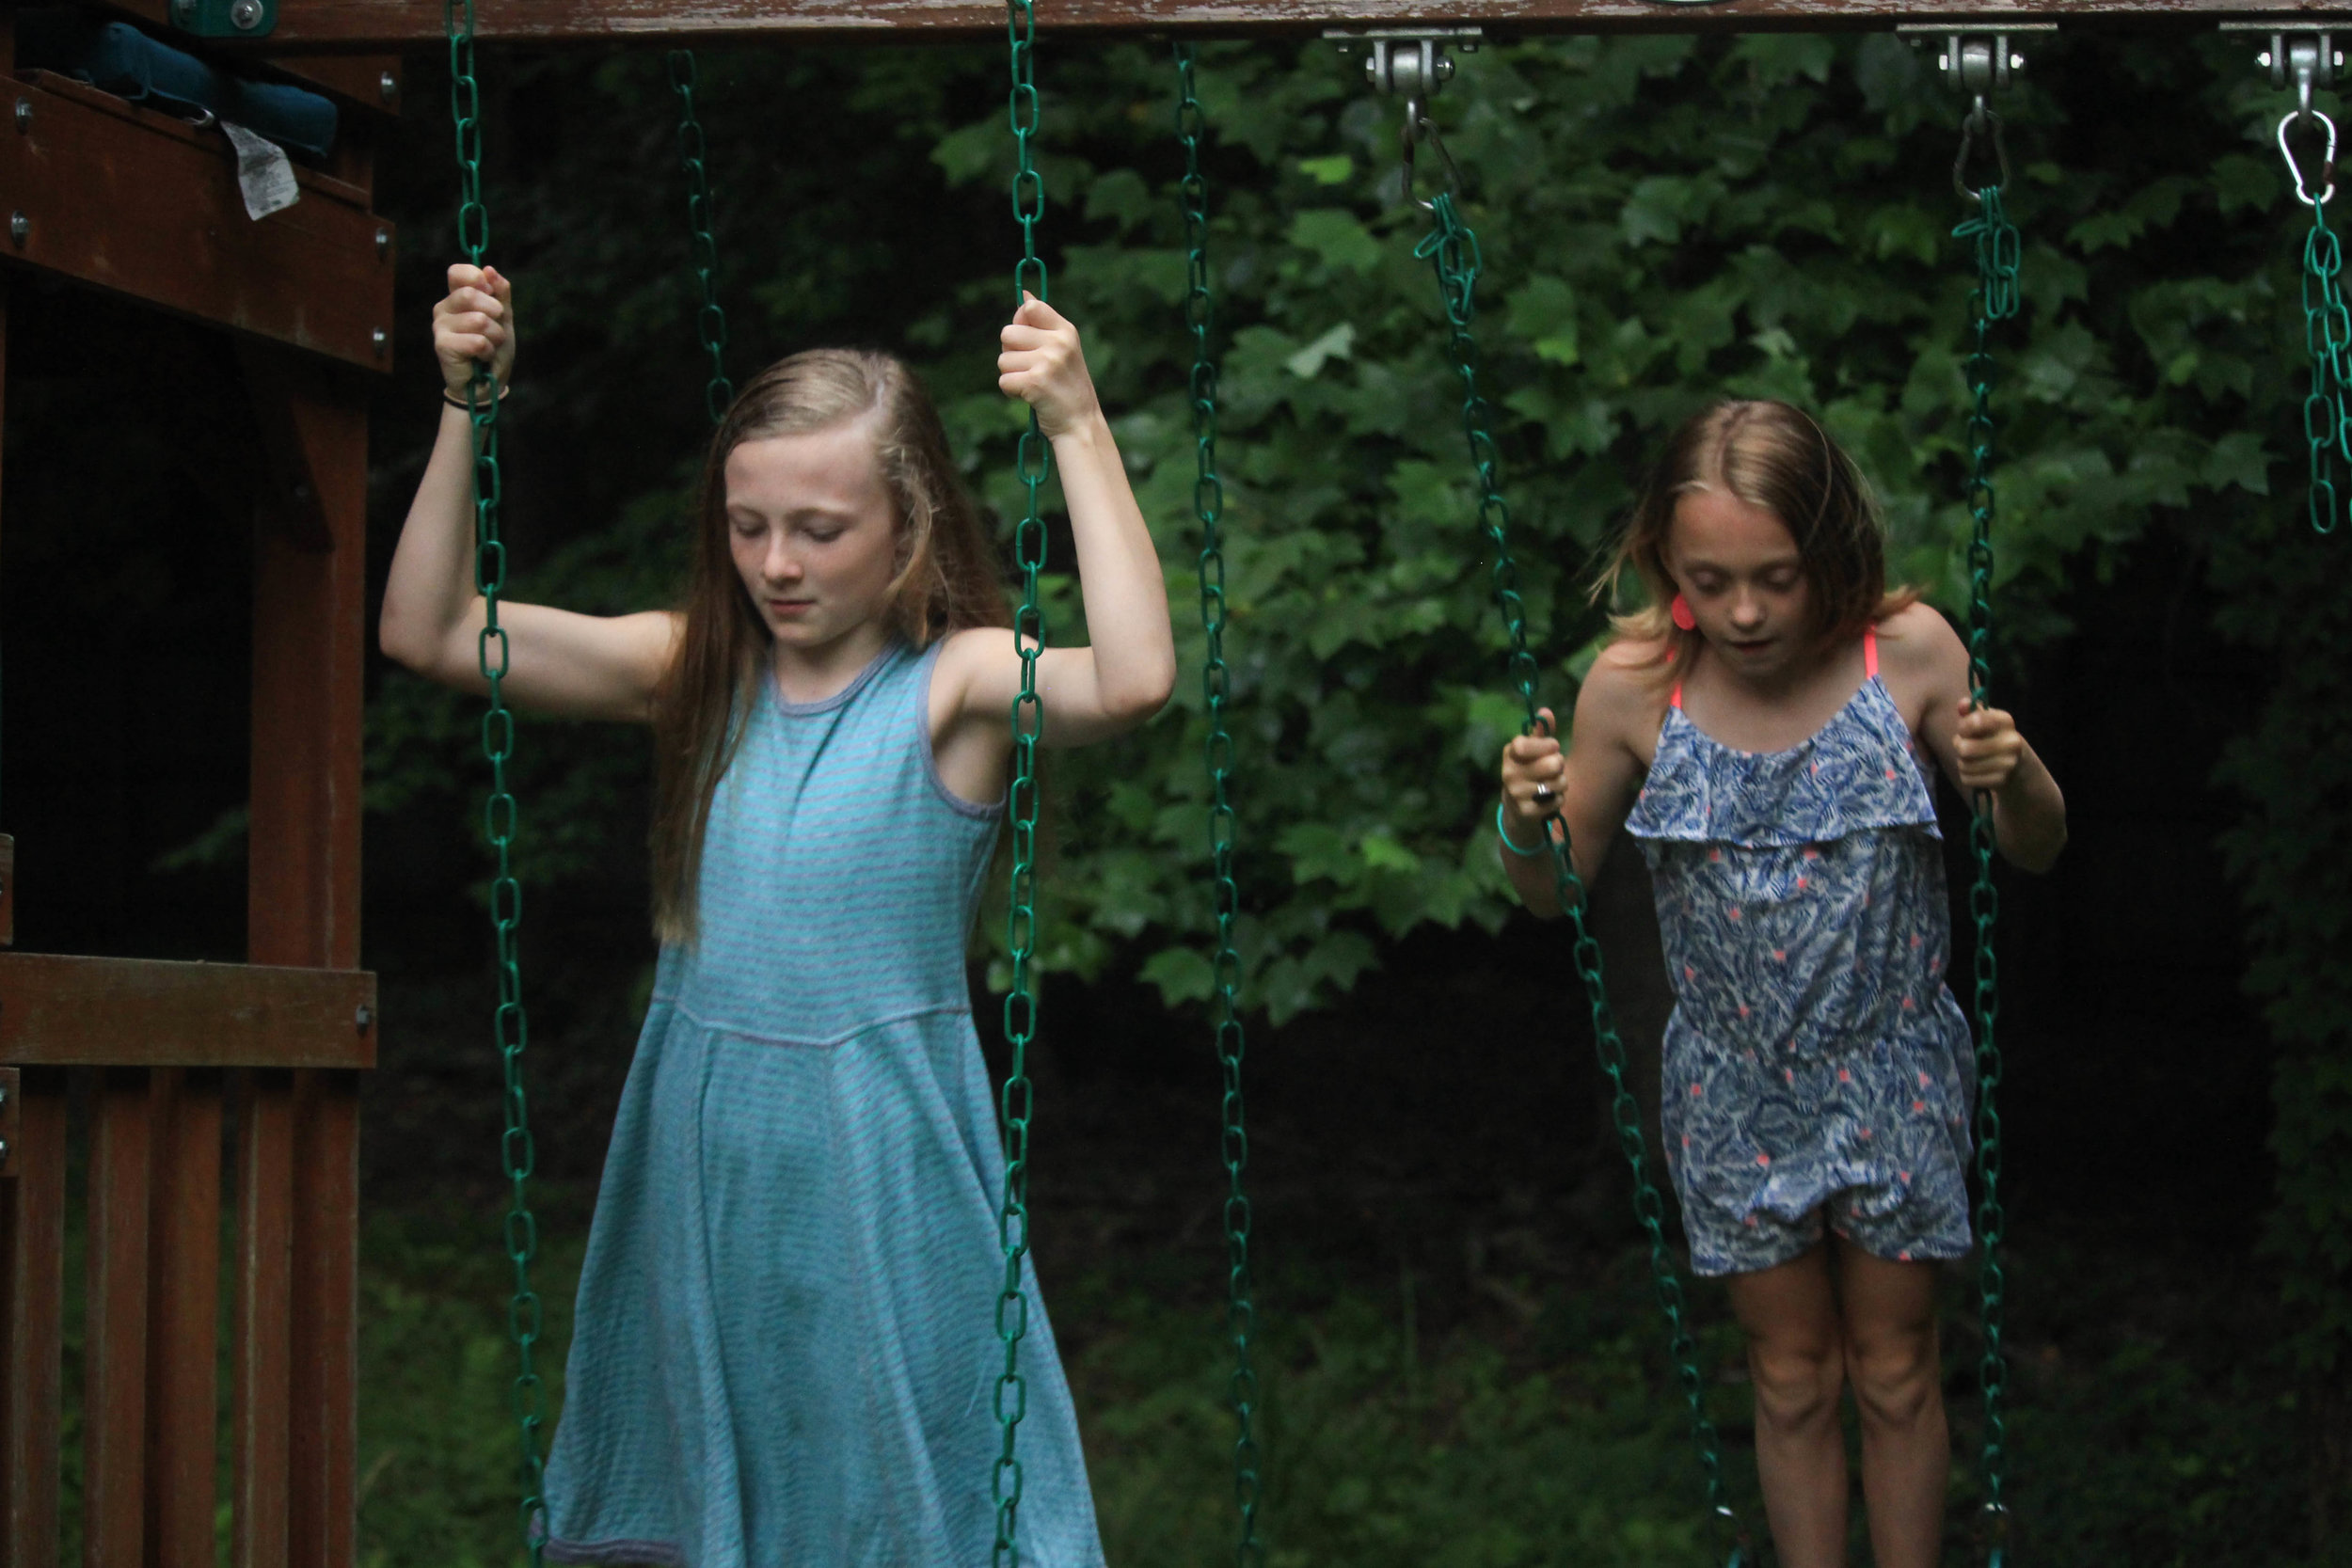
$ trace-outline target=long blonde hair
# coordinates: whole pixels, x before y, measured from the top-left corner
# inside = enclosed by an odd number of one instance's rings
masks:
[[[764,687],[773,641],[734,566],[727,531],[725,467],[732,451],[746,441],[817,432],[861,420],[871,424],[879,473],[892,499],[896,531],[895,569],[884,611],[896,634],[916,649],[966,626],[1009,626],[1001,576],[974,504],[961,487],[935,405],[913,370],[892,356],[868,350],[818,349],[796,354],[762,372],[743,388],[714,435],[700,477],[682,635],[653,698],[652,721],[656,751],[656,799],[650,838],[655,927],[663,942],[691,942],[700,863],[711,806],[752,702]]]
[[[1657,662],[1686,669],[1701,635],[1674,626],[1669,608],[1677,589],[1664,562],[1676,503],[1684,493],[1719,488],[1778,517],[1794,537],[1807,581],[1817,637],[1823,647],[1859,637],[1864,629],[1916,601],[1916,590],[1885,586],[1885,528],[1875,500],[1856,466],[1811,415],[1790,404],[1774,400],[1719,401],[1688,420],[1671,435],[1592,594],[1613,604],[1629,568],[1644,586],[1648,603],[1611,617],[1618,640],[1655,646]]]

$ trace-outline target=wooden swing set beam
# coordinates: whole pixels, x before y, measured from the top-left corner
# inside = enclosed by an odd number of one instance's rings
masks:
[[[2352,7],[2340,0],[1731,0],[1679,5],[1660,0],[1040,0],[1035,12],[1040,32],[1077,36],[1308,37],[1334,28],[1481,28],[1493,35],[1891,30],[1896,24],[1984,30],[2060,21],[2073,27],[2194,29],[2221,24],[2352,24]],[[935,40],[1001,39],[1006,31],[1006,7],[986,0],[476,0],[476,36],[481,41],[529,44],[710,43],[723,40],[882,41],[888,34]],[[272,36],[246,47],[272,55],[395,50],[435,42],[444,36],[443,0],[280,0]],[[119,9],[164,24],[170,0],[115,0]]]

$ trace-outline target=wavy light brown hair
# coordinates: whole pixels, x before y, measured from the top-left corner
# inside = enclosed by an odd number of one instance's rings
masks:
[[[1916,590],[1885,586],[1885,528],[1874,498],[1855,465],[1811,414],[1777,400],[1720,401],[1687,420],[1671,435],[1593,592],[1613,603],[1629,569],[1646,591],[1647,605],[1612,617],[1618,639],[1655,646],[1657,662],[1687,669],[1701,635],[1674,626],[1669,608],[1678,590],[1666,565],[1666,549],[1677,501],[1686,493],[1718,489],[1773,514],[1790,531],[1803,561],[1818,642],[1826,647],[1858,638],[1864,629],[1917,601]]]
[[[896,527],[896,567],[884,611],[898,636],[917,649],[964,627],[1010,625],[1001,573],[974,504],[961,486],[935,405],[914,371],[892,356],[868,350],[818,349],[796,354],[762,372],[741,389],[712,438],[701,473],[681,635],[654,697],[651,718],[656,750],[656,800],[650,838],[655,927],[663,942],[692,942],[699,867],[712,801],[754,699],[766,689],[773,641],[734,566],[728,535],[724,469],[734,449],[748,441],[818,432],[856,420],[871,429],[879,472],[892,501]]]

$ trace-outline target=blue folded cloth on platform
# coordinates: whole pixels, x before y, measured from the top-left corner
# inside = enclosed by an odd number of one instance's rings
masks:
[[[288,85],[246,80],[223,71],[124,23],[98,21],[77,10],[36,13],[24,18],[19,40],[17,64],[71,76],[110,94],[191,119],[205,113],[256,132],[294,153],[320,159],[332,148],[337,125],[337,107],[327,97]]]

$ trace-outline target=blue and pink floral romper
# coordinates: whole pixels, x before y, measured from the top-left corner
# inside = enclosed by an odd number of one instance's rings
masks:
[[[1947,886],[1931,781],[1905,720],[1879,677],[1875,631],[1865,636],[1866,679],[1854,697],[1808,741],[1782,752],[1740,752],[1706,736],[1683,712],[1677,684],[1645,787],[1627,823],[1649,863],[1671,983],[1677,996],[1662,1046],[1662,1133],[1698,1275],[1759,1272],[1803,1255],[1830,1228],[1882,1259],[1918,1260],[1963,1257],[1971,1244],[1965,1176],[1974,1073],[1969,1025],[1945,982],[1949,942]]]

